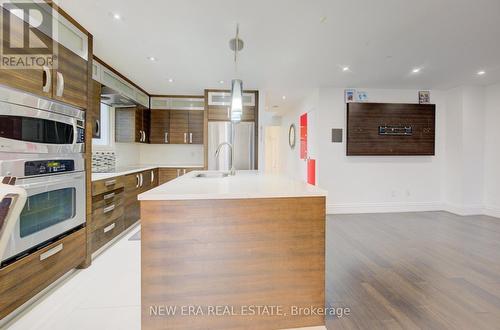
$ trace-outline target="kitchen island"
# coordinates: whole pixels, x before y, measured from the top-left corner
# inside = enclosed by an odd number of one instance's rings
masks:
[[[325,191],[313,186],[281,176],[265,174],[254,171],[242,171],[233,176],[225,176],[219,172],[195,171],[139,195],[141,205],[142,329],[278,329],[324,325],[324,317],[321,312],[325,305]]]

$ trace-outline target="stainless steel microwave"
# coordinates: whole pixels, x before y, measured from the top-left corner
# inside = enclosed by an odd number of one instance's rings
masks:
[[[0,152],[19,153],[51,154],[64,153],[84,153],[85,125],[85,112],[80,109],[15,90],[0,86]]]

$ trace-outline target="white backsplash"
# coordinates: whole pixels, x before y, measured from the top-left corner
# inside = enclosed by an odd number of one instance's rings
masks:
[[[204,162],[204,150],[203,145],[145,145],[140,145],[140,164],[155,165],[170,165],[174,166],[179,165],[199,165],[203,166]]]

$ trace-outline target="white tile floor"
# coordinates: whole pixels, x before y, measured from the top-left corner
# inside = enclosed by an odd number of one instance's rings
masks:
[[[128,239],[140,229],[139,225],[125,235],[112,246],[96,258],[88,269],[76,271],[45,295],[33,305],[13,320],[6,328],[10,330],[86,330],[92,329],[107,330],[140,330],[141,326],[140,303],[140,241],[129,241]],[[303,328],[303,330],[319,330],[326,329],[325,327]]]

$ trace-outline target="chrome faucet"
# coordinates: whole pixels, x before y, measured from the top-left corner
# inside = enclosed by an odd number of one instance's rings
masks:
[[[231,166],[229,175],[234,176],[236,173],[234,165],[234,150],[233,145],[227,142],[224,142],[219,144],[215,153],[216,160],[218,163],[218,158],[220,154],[220,151],[224,145],[226,145],[230,148],[231,154]]]

